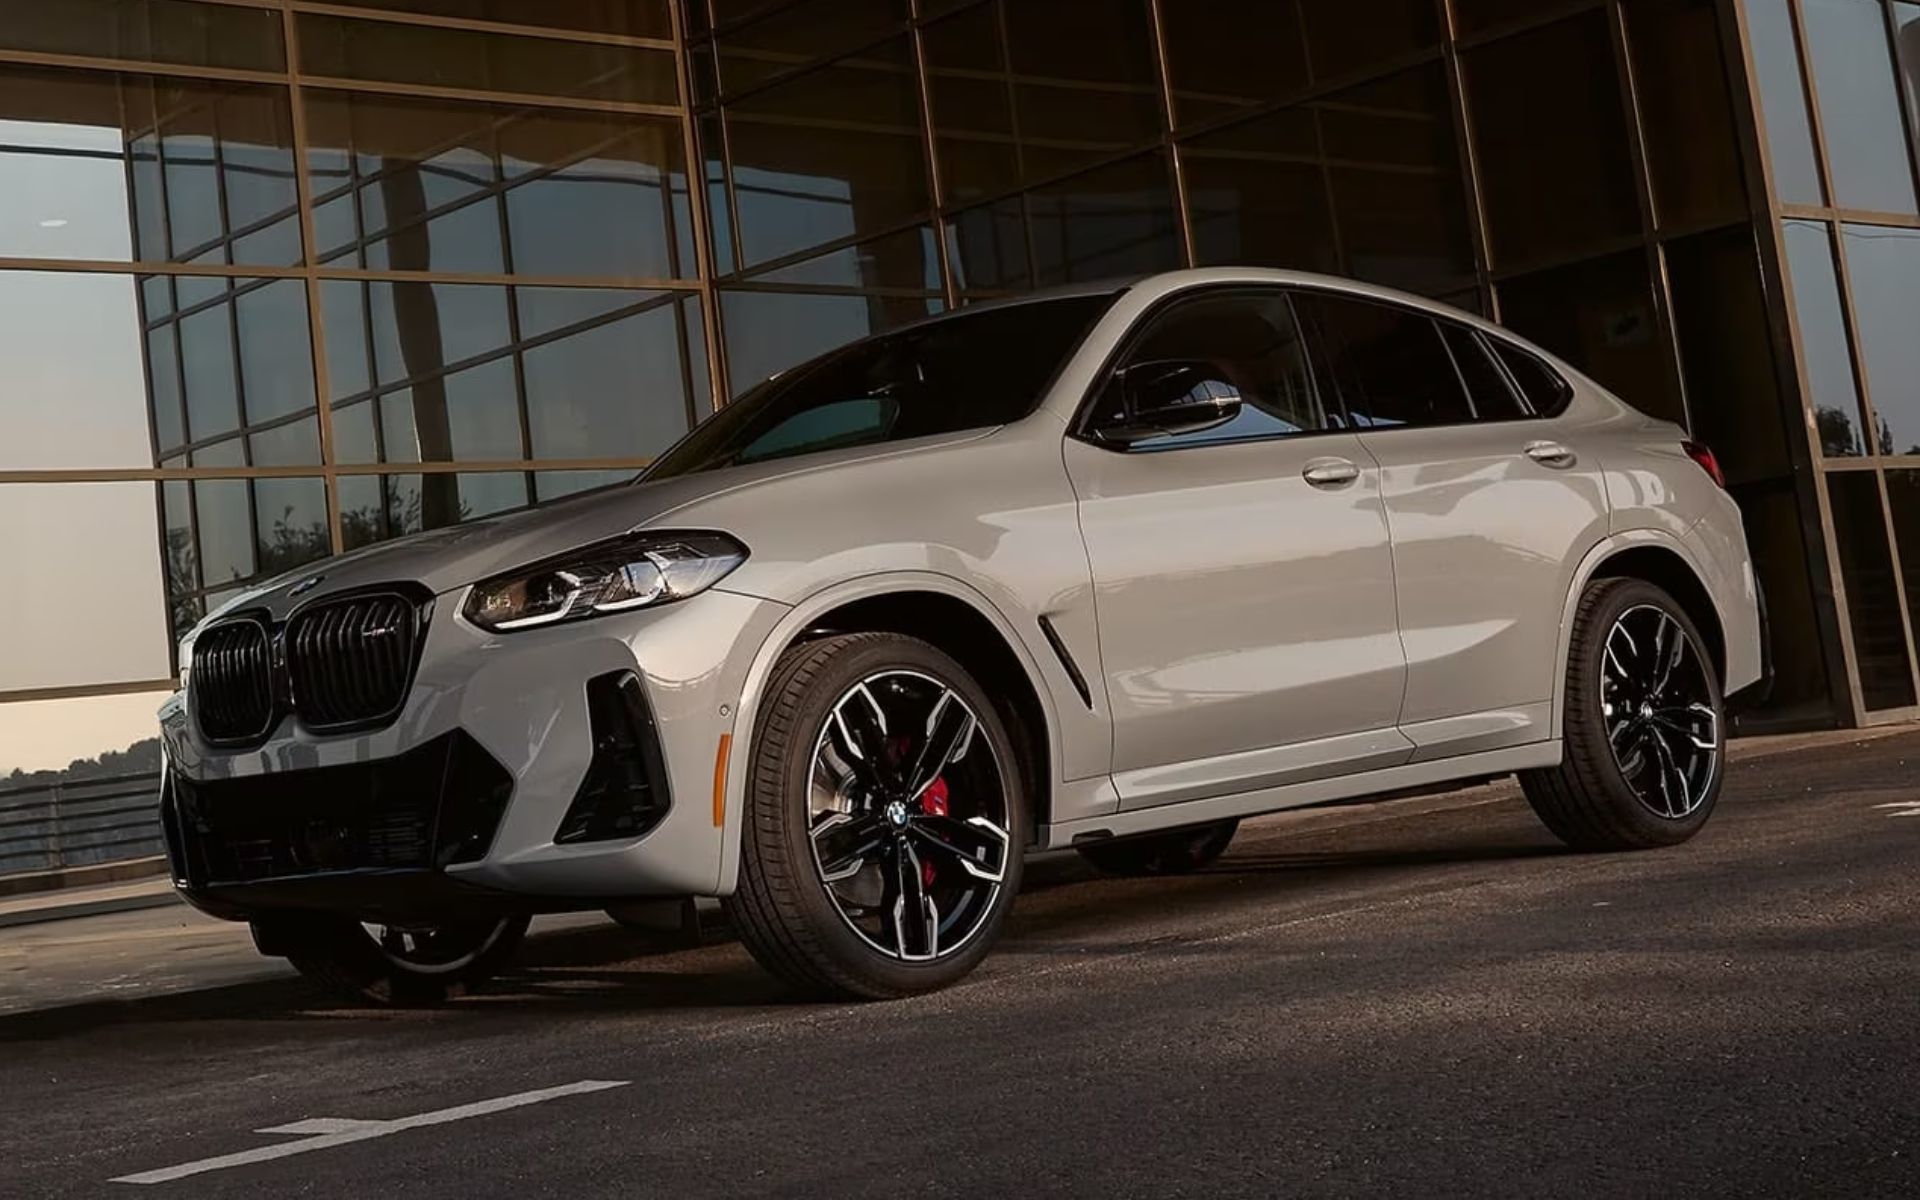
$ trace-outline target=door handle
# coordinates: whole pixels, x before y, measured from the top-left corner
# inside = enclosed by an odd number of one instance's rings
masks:
[[[1359,467],[1350,460],[1338,457],[1320,457],[1307,462],[1302,471],[1303,478],[1311,485],[1324,488],[1337,488],[1353,481],[1359,474]]]
[[[1529,442],[1524,448],[1525,455],[1534,461],[1546,466],[1557,468],[1564,468],[1573,465],[1577,457],[1572,449],[1560,443],[1546,440]]]

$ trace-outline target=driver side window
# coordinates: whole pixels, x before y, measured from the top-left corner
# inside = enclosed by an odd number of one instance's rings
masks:
[[[1088,428],[1098,438],[1142,451],[1291,436],[1325,430],[1330,426],[1309,379],[1305,349],[1286,296],[1278,291],[1208,293],[1177,301],[1153,317],[1100,391]],[[1191,409],[1206,401],[1222,405],[1222,419],[1203,428],[1182,429],[1176,421],[1167,432],[1142,432],[1141,393]]]

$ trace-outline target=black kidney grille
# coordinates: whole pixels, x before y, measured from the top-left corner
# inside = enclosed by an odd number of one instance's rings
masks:
[[[296,613],[286,628],[284,647],[294,707],[304,725],[317,730],[376,723],[392,718],[404,703],[415,660],[418,639],[417,604],[400,595],[381,592],[322,602]]]
[[[215,742],[244,741],[264,737],[275,717],[270,647],[267,629],[258,621],[246,619],[213,626],[196,639],[192,662],[191,690],[196,718],[205,737]]]

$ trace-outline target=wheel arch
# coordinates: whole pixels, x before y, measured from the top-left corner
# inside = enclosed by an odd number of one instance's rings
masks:
[[[725,788],[726,805],[718,893],[731,894],[737,881],[748,756],[752,753],[753,732],[773,666],[789,648],[813,638],[836,633],[871,631],[899,633],[926,641],[967,667],[997,705],[1022,758],[1022,774],[1030,804],[1028,839],[1046,822],[1061,751],[1055,699],[1031,651],[1007,619],[987,598],[958,580],[937,574],[914,572],[864,578],[824,590],[799,603],[765,639],[750,668],[733,724],[734,734]]]
[[[1705,573],[1685,545],[1661,530],[1642,529],[1613,534],[1594,547],[1576,570],[1563,609],[1556,661],[1552,727],[1555,738],[1563,735],[1566,694],[1573,616],[1582,595],[1594,581],[1613,578],[1641,579],[1665,590],[1679,604],[1702,634],[1717,673],[1724,681],[1727,667],[1726,624],[1719,607],[1705,581]]]

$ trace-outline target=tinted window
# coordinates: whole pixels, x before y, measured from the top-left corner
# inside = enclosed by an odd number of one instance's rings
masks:
[[[1303,345],[1284,294],[1211,294],[1179,302],[1155,319],[1125,357],[1124,367],[1173,362],[1203,364],[1208,378],[1202,387],[1208,396],[1238,396],[1243,405],[1234,419],[1205,430],[1143,442],[1146,449],[1288,435],[1325,429],[1329,424],[1310,384]],[[1102,395],[1091,422],[1095,427],[1125,418],[1117,386],[1111,383]]]
[[[1115,297],[1105,294],[1034,301],[966,313],[861,341],[777,375],[724,408],[665,454],[643,478],[657,479],[822,451],[995,426],[1025,417],[1035,409],[1049,381]]]
[[[1317,332],[1327,377],[1337,386],[1349,423],[1355,429],[1449,424],[1470,421],[1474,416],[1436,322],[1423,314],[1383,304],[1305,292],[1295,298],[1304,322]]]
[[[1466,327],[1443,323],[1439,326],[1471,399],[1476,416],[1481,420],[1506,420],[1529,416],[1498,368],[1489,357],[1479,335]]]
[[[1507,370],[1534,413],[1546,416],[1555,415],[1571,396],[1571,388],[1559,374],[1537,357],[1497,339],[1489,339],[1495,353]]]

